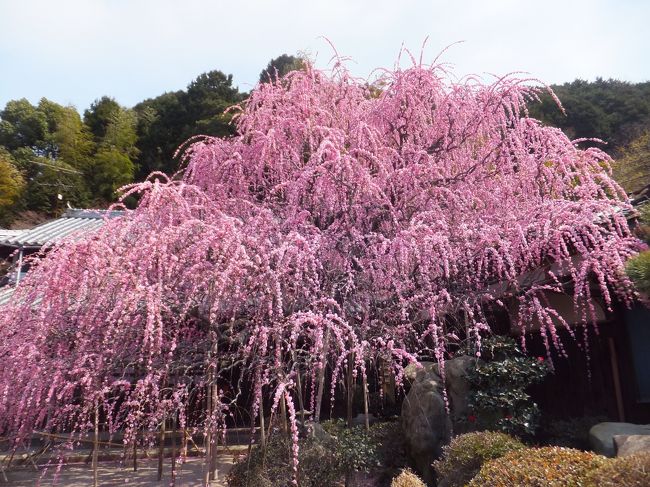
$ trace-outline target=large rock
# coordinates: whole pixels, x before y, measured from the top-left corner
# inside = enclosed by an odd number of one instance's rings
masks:
[[[468,413],[468,402],[471,385],[468,379],[468,373],[477,366],[478,358],[463,355],[449,360],[445,362],[445,384],[450,404],[451,417],[455,434],[462,433],[469,427],[468,423],[464,421]],[[438,374],[438,363],[434,367],[434,371]]]
[[[617,435],[613,437],[616,448],[616,457],[622,457],[641,452],[650,453],[650,435]]]
[[[604,422],[594,425],[589,432],[589,440],[591,448],[595,452],[606,456],[613,457],[616,455],[616,449],[614,441],[614,436],[621,435],[650,435],[650,425],[640,425],[628,423],[610,422]]]
[[[401,419],[408,451],[425,481],[431,484],[433,479],[432,461],[441,455],[442,447],[450,441],[451,431],[451,422],[446,410],[442,392],[442,383],[440,377],[434,372],[432,367],[425,368],[418,368],[415,373],[415,377],[410,390],[403,402]]]
[[[425,378],[433,372],[438,376],[437,365],[435,362],[420,362],[418,363],[412,363],[405,367],[404,371],[404,375],[410,384],[413,384],[416,380]]]

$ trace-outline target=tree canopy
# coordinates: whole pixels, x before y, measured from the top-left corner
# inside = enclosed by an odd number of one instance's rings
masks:
[[[58,212],[56,194],[62,194],[69,203],[76,206],[89,205],[103,207],[116,200],[116,188],[133,181],[141,181],[153,171],[161,171],[172,176],[179,168],[178,149],[192,136],[207,135],[231,138],[236,132],[230,108],[244,101],[247,96],[234,86],[232,76],[216,69],[195,77],[185,89],[170,92],[142,101],[129,110],[108,95],[96,99],[80,118],[73,107],[65,107],[44,98],[34,106],[26,99],[10,101],[0,113],[0,145],[10,152],[15,164],[27,186],[12,206],[5,211],[5,224],[11,223],[12,216],[25,209],[38,211],[50,216]],[[551,87],[563,102],[565,112],[559,109],[552,96],[540,92],[541,103],[532,103],[529,107],[531,115],[548,125],[562,128],[569,138],[600,138],[605,142],[584,141],[581,145],[598,147],[611,156],[635,167],[633,152],[638,149],[638,139],[650,130],[650,83],[629,83],[617,80],[598,79],[593,82],[578,80]],[[307,62],[303,56],[283,54],[271,60],[259,76],[259,83],[268,83],[295,70],[304,70]],[[119,124],[121,136],[129,139],[118,146],[105,140],[109,128],[114,132]],[[616,164],[615,179],[635,169],[623,169],[623,165]],[[71,173],[51,167],[51,163],[82,173],[70,179]],[[48,174],[39,173],[43,163],[50,163]],[[370,87],[378,94],[382,88],[375,84]],[[32,180],[37,176],[44,180],[37,184]]]
[[[65,242],[38,259],[0,315],[0,431],[21,442],[36,428],[68,428],[80,433],[90,429],[99,408],[113,431],[124,427],[126,443],[135,441],[138,429],[150,429],[172,414],[179,418],[179,426],[214,434],[222,425],[238,395],[250,391],[252,415],[259,415],[263,397],[269,397],[273,410],[285,401],[294,439],[297,435],[296,410],[304,401],[318,419],[323,397],[336,397],[338,381],[348,365],[365,378],[367,367],[381,359],[401,382],[404,366],[421,356],[436,358],[444,378],[444,359],[460,335],[478,343],[491,326],[488,308],[518,303],[514,324],[525,332],[534,321],[541,324],[549,355],[563,350],[557,331],[568,326],[544,298],[547,292],[571,293],[584,327],[596,326],[591,296],[598,292],[608,307],[617,299],[629,303],[635,292],[624,271],[625,261],[639,250],[640,243],[630,232],[623,211],[631,209],[625,193],[610,176],[610,156],[596,148],[581,149],[563,133],[527,117],[526,103],[537,98],[540,88],[510,76],[489,84],[473,78],[458,82],[443,67],[419,65],[385,72],[380,91],[356,80],[338,63],[330,74],[309,67],[257,87],[235,115],[236,136],[196,138],[184,152],[185,170],[172,180],[159,173],[125,191],[141,195],[137,208],[107,222],[98,233],[84,239]],[[192,404],[207,397],[209,406],[202,415],[188,415]],[[529,280],[532,271],[547,269],[544,281]]]
[[[305,61],[298,57],[286,54],[282,54],[276,58],[272,59],[264,70],[259,74],[259,82],[262,83],[270,82],[279,78],[281,78],[290,72],[295,70],[304,69],[305,67]]]
[[[558,109],[551,97],[543,96],[541,105],[532,105],[531,110],[532,116],[539,118],[550,125],[562,128],[570,138],[599,138],[607,144],[597,144],[613,156],[618,156],[618,151],[650,128],[650,82],[635,84],[613,79],[605,80],[600,78],[593,82],[578,79],[572,82],[551,86],[561,101],[565,109],[565,114]]]

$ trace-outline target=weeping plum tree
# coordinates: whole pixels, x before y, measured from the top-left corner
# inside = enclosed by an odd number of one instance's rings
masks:
[[[447,346],[461,334],[477,340],[491,328],[484,307],[503,306],[507,299],[518,301],[518,324],[523,330],[533,321],[541,323],[548,350],[561,347],[556,328],[567,325],[545,300],[545,292],[570,292],[585,327],[595,324],[590,296],[597,291],[608,306],[615,300],[630,301],[635,292],[623,269],[626,259],[637,252],[639,243],[630,233],[622,211],[631,209],[624,192],[610,177],[609,156],[595,148],[581,149],[561,132],[528,117],[526,103],[536,101],[541,88],[534,82],[507,76],[488,84],[472,77],[457,82],[442,66],[413,63],[412,68],[387,71],[374,86],[351,77],[339,62],[328,74],[307,66],[276,81],[259,85],[236,111],[237,136],[225,139],[203,137],[189,141],[184,153],[186,168],[172,179],[154,173],[146,182],[124,188],[124,197],[139,193],[139,207],[107,223],[92,236],[62,243],[38,258],[0,315],[0,430],[20,444],[36,429],[88,432],[100,414],[111,432],[124,429],[126,444],[137,441],[137,431],[158,428],[165,419],[174,417],[180,427],[216,438],[244,386],[252,398],[251,413],[262,416],[263,397],[275,408],[285,408],[295,440],[299,411],[310,408],[318,419],[322,398],[333,397],[346,372],[365,379],[367,367],[381,360],[401,381],[403,367],[420,355],[434,355],[444,368]],[[526,277],[537,269],[548,269],[546,280],[528,282]],[[200,418],[187,413],[207,403]]]

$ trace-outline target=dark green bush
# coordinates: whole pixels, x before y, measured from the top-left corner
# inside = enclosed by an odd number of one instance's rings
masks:
[[[526,391],[529,386],[542,380],[550,370],[543,357],[530,357],[524,354],[512,338],[496,335],[483,340],[481,350],[481,360],[468,376],[471,386],[468,421],[474,423],[475,428],[481,430],[495,430],[519,436],[533,435],[539,423],[539,410]]]
[[[372,472],[387,483],[407,462],[399,422],[378,423],[371,426],[369,432],[363,427],[347,428],[344,422],[339,420],[321,422],[324,432],[313,437],[299,439],[299,478],[301,487],[316,486],[325,487],[339,485],[342,478],[349,477],[355,472]],[[230,487],[282,486],[291,485],[294,476],[291,466],[291,440],[286,436],[275,434],[269,441],[265,454],[257,447],[253,448],[250,455],[237,462],[230,472],[227,480]]]
[[[542,448],[529,448],[513,451],[500,458],[485,463],[478,473],[467,486],[469,487],[580,487],[585,485],[587,475],[607,463],[608,458],[592,453],[573,449],[557,447],[546,447]]]
[[[501,457],[512,451],[519,450],[526,447],[520,441],[504,433],[487,431],[463,434],[455,437],[443,450],[443,457],[433,464],[437,477],[439,487],[463,487],[477,474],[485,462]]]
[[[234,465],[227,477],[227,486],[232,487],[287,487],[292,485],[294,474],[292,467],[291,448],[292,443],[290,437],[276,433],[270,438],[265,451],[255,446],[249,455],[243,458]],[[299,441],[299,472],[300,485],[306,487],[333,487],[337,485],[343,474],[335,454],[333,446],[324,441],[311,438],[306,438]]]
[[[585,485],[588,487],[645,487],[650,486],[650,453],[643,452],[624,457],[618,457],[610,460],[601,467],[591,472],[587,475]]]

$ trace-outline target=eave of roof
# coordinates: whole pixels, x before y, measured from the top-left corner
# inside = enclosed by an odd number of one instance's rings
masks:
[[[16,234],[3,236],[0,231],[0,246],[4,246],[20,248],[39,248],[48,243],[54,243],[74,234],[84,234],[99,229],[104,223],[105,219],[118,217],[124,213],[119,211],[85,210],[68,210],[62,217],[46,223],[37,226],[29,230],[23,230]]]

